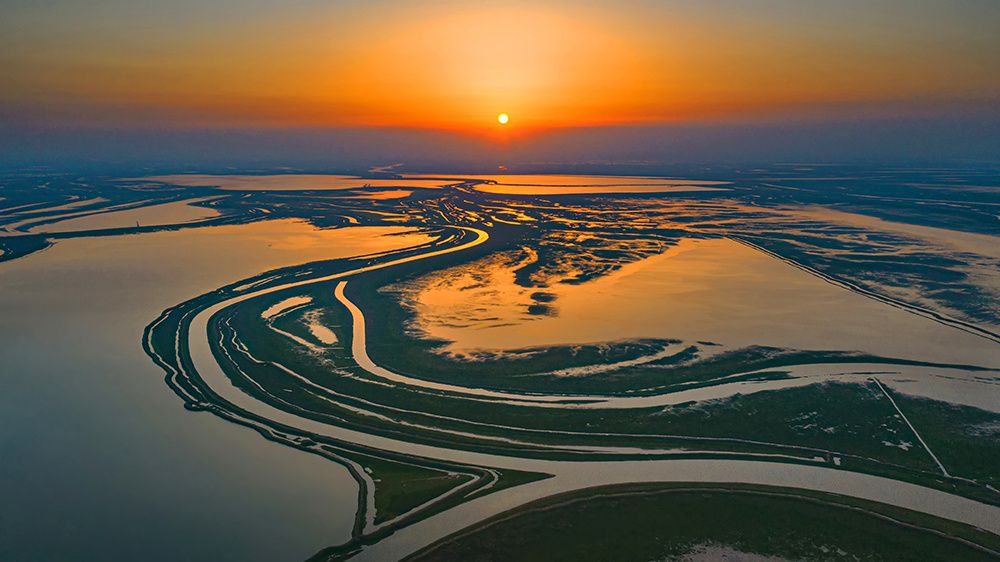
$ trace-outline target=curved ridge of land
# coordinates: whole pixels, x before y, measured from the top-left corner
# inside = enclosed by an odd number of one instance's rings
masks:
[[[167,372],[167,381],[191,410],[205,410],[258,431],[266,437],[345,465],[360,486],[354,536],[349,543],[320,551],[315,558],[399,558],[476,520],[555,493],[604,484],[677,481],[739,482],[837,493],[932,514],[1000,534],[1000,497],[991,486],[954,468],[917,434],[931,460],[784,441],[785,437],[757,438],[627,428],[621,417],[635,411],[652,420],[658,412],[682,411],[689,403],[710,404],[736,400],[767,404],[768,390],[800,391],[809,401],[819,381],[842,393],[841,380],[868,392],[881,392],[896,409],[884,413],[886,421],[919,404],[896,405],[894,389],[882,385],[886,376],[961,379],[987,385],[994,372],[973,366],[933,364],[881,358],[843,362],[832,359],[737,371],[684,388],[674,387],[634,396],[593,393],[515,391],[484,387],[475,381],[457,384],[381,366],[369,356],[364,304],[350,298],[348,287],[375,274],[404,269],[412,274],[414,265],[497,247],[490,233],[528,231],[518,221],[488,214],[466,185],[458,185],[442,201],[420,208],[437,236],[435,242],[380,254],[315,263],[261,274],[170,308],[147,328],[143,342],[148,354]],[[260,310],[281,299],[304,293],[323,303],[323,310],[349,327],[337,327],[335,353],[325,360],[293,349],[309,338],[263,322],[263,329],[296,343],[291,351],[277,353],[261,345]],[[375,472],[428,483],[409,500],[386,500]],[[970,334],[975,325],[907,305],[900,308]],[[872,298],[879,296],[857,285],[833,284]],[[371,211],[359,210],[341,217],[350,225]],[[613,416],[610,428],[596,426],[597,416]],[[832,282],[824,272],[804,266],[807,272]]]

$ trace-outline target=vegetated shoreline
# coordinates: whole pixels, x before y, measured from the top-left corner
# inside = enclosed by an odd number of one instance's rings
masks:
[[[721,484],[690,482],[665,482],[600,486],[571,491],[539,499],[491,517],[441,539],[405,557],[406,562],[435,560],[435,553],[456,545],[473,536],[519,518],[523,518],[597,500],[637,496],[646,498],[684,493],[738,494],[768,498],[781,498],[814,503],[875,517],[895,525],[928,533],[973,548],[991,556],[1000,557],[1000,537],[977,528],[927,514],[868,500],[820,491],[748,484]]]

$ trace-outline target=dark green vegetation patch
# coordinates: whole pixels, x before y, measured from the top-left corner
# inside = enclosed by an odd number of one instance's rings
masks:
[[[734,558],[741,553],[795,560],[956,561],[997,560],[998,538],[962,525],[889,506],[831,495],[775,488],[692,484],[654,484],[586,490],[545,499],[499,516],[443,540],[407,559],[414,562],[462,561],[639,561],[677,559],[693,555],[699,560]]]

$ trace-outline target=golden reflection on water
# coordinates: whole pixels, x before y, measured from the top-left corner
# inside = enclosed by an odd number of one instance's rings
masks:
[[[398,199],[409,197],[414,192],[409,190],[400,190],[387,190],[377,191],[360,195],[346,196],[345,199],[385,200]]]
[[[266,254],[281,254],[294,263],[305,263],[316,260],[367,254],[422,244],[431,241],[431,236],[418,233],[413,228],[395,227],[355,227],[320,229],[300,220],[289,219],[262,222],[231,228],[223,227],[211,229],[205,233],[215,238],[214,244],[226,244],[230,251],[241,253],[245,250],[258,255],[262,252]],[[403,236],[389,236],[407,232],[412,232]]]
[[[437,188],[470,180],[489,182],[477,185],[477,190],[499,194],[525,194],[546,195],[600,193],[683,192],[721,190],[727,182],[663,178],[659,177],[539,174],[464,175],[406,174],[400,179],[372,179],[346,175],[322,174],[234,175],[175,174],[122,179],[131,182],[147,182],[194,187],[215,187],[226,190],[255,191],[316,190],[339,190],[392,187],[399,188]],[[362,196],[362,198],[385,199],[406,197],[412,193],[401,190],[389,190]]]
[[[128,236],[75,238],[60,241],[48,250],[3,264],[4,272],[0,279],[0,292],[4,292],[7,309],[0,312],[16,318],[23,314],[42,314],[40,302],[57,309],[64,307],[90,309],[95,303],[123,299],[150,299],[156,304],[140,307],[138,300],[131,304],[144,314],[141,321],[172,304],[267,270],[326,259],[333,259],[397,249],[430,242],[433,238],[406,227],[351,227],[332,229],[319,229],[301,220],[286,219],[247,224],[165,231]],[[78,284],[83,284],[91,290],[88,298],[80,301]]]
[[[687,342],[710,341],[732,348],[759,345],[798,349],[860,351],[894,357],[961,363],[998,363],[994,343],[880,303],[831,284],[772,257],[728,239],[686,239],[661,254],[626,265],[610,274],[579,285],[552,283],[543,288],[526,288],[515,284],[514,271],[519,265],[496,257],[428,275],[409,288],[409,301],[417,313],[415,327],[427,335],[449,341],[442,351],[462,356],[477,351],[511,350],[552,345],[595,343],[637,338],[671,338]],[[531,295],[546,292],[542,303]]]
[[[43,225],[30,229],[31,232],[62,232],[131,227],[137,223],[143,226],[177,224],[210,218],[220,214],[215,209],[208,207],[193,206],[192,203],[206,201],[214,198],[203,198],[148,206],[139,208],[78,217]]]
[[[321,174],[236,175],[174,174],[175,175],[152,176],[137,178],[126,178],[121,181],[160,183],[193,187],[216,187],[226,190],[253,191],[320,190],[341,190],[362,188],[366,186],[378,187],[438,188],[456,181],[427,179],[370,179],[347,175]]]
[[[547,195],[570,194],[605,193],[684,192],[721,190],[728,182],[664,178],[660,177],[559,174],[472,174],[453,177],[468,180],[476,180],[494,183],[483,183],[476,186],[479,191],[498,194],[520,194]],[[407,174],[406,178],[440,177],[428,174]]]

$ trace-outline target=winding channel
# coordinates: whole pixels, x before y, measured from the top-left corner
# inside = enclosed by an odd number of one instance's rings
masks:
[[[237,303],[287,289],[338,280],[336,297],[349,309],[354,320],[352,349],[356,363],[371,374],[397,383],[468,396],[474,399],[498,399],[535,407],[639,407],[664,397],[571,397],[593,403],[567,403],[567,395],[526,395],[434,383],[394,373],[375,364],[367,355],[363,312],[344,296],[345,279],[355,275],[404,263],[469,249],[488,240],[488,232],[470,227],[455,227],[475,235],[475,239],[462,244],[308,280],[296,281],[234,297],[201,310],[191,319],[188,339],[190,358],[199,378],[222,400],[258,416],[309,433],[389,451],[399,452],[446,462],[552,474],[552,478],[501,490],[472,500],[407,526],[358,553],[357,560],[399,559],[469,525],[537,499],[579,489],[612,484],[656,482],[697,482],[758,484],[835,493],[896,506],[957,521],[1000,534],[1000,508],[945,492],[883,477],[818,466],[749,460],[711,459],[560,461],[525,458],[453,449],[404,441],[327,424],[288,412],[253,398],[232,384],[212,352],[208,322],[218,312]]]
[[[971,385],[965,400],[959,399],[953,401],[1000,413],[1000,402],[993,384],[974,380],[962,380],[961,376],[969,372],[959,368],[900,365],[888,363],[830,363],[795,365],[735,373],[720,380],[720,384],[666,393],[636,396],[617,396],[570,394],[544,395],[511,393],[439,383],[397,373],[376,364],[367,353],[365,317],[361,309],[346,296],[345,291],[348,281],[339,281],[335,289],[335,298],[350,311],[352,319],[352,354],[354,361],[368,373],[400,384],[480,398],[495,398],[507,404],[552,408],[606,409],[631,409],[670,406],[692,401],[712,400],[730,397],[738,393],[748,393],[804,386],[827,380],[861,382],[872,379],[872,375],[908,386],[911,393],[934,398],[936,393],[927,391],[936,387],[935,382]],[[791,378],[781,379],[740,381],[727,383],[721,381],[775,371],[787,371]],[[913,385],[914,377],[924,384]]]

